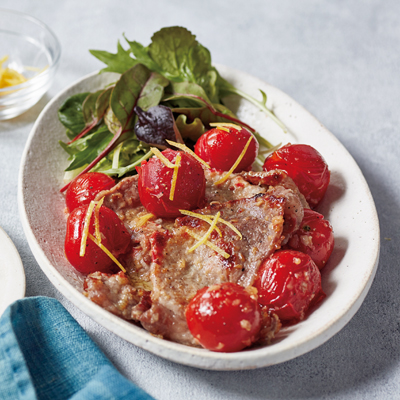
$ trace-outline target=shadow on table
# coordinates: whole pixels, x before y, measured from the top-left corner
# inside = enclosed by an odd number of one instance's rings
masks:
[[[371,381],[384,380],[390,370],[398,366],[400,358],[400,325],[397,318],[400,307],[400,276],[398,272],[398,260],[400,256],[397,228],[400,223],[400,213],[392,187],[384,187],[379,171],[368,170],[369,166],[365,166],[364,172],[377,206],[382,231],[381,254],[379,267],[370,291],[360,309],[346,327],[323,345],[309,353],[290,361],[278,365],[252,371],[217,372],[194,370],[186,370],[193,380],[202,385],[211,386],[216,393],[220,391],[231,392],[233,399],[241,398],[252,399],[287,399],[312,398],[317,399],[333,394],[350,392],[354,395],[356,391],[365,396]]]
[[[0,121],[0,134],[8,132],[14,130],[19,127],[22,126],[33,123],[38,117],[41,112],[50,100],[49,94],[45,94],[39,101],[37,104],[19,116],[4,121]]]

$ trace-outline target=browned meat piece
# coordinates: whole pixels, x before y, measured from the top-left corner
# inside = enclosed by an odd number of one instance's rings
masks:
[[[224,173],[220,171],[205,169],[206,185],[206,198],[207,202],[218,201],[222,202],[242,198],[250,198],[257,194],[266,192],[273,187],[280,186],[293,191],[300,200],[303,208],[310,208],[303,195],[299,191],[292,179],[284,172],[280,170],[254,172],[254,171],[231,174],[225,182],[217,186],[214,183],[218,181]]]
[[[151,309],[143,314],[140,319],[144,327],[151,332],[181,343],[196,344],[188,329],[184,313],[187,305],[196,292],[203,287],[225,282],[234,282],[246,287],[252,284],[262,260],[279,248],[282,240],[284,205],[286,200],[266,194],[260,194],[248,199],[243,199],[214,204],[196,212],[206,215],[215,215],[218,211],[224,220],[232,223],[242,233],[242,240],[229,226],[218,224],[222,237],[214,230],[209,240],[232,256],[227,259],[206,245],[201,245],[191,253],[187,251],[197,242],[189,235],[188,230],[202,236],[208,231],[209,224],[195,217],[188,216],[176,219],[174,230],[164,233],[156,232],[151,238],[153,253],[153,261],[151,269],[151,277],[153,288],[151,296],[153,305]]]
[[[95,272],[86,277],[84,285],[84,293],[90,300],[116,315],[128,320],[138,320],[141,315],[151,307],[150,292],[140,288],[133,287],[127,276],[122,272],[113,275],[99,272]]]

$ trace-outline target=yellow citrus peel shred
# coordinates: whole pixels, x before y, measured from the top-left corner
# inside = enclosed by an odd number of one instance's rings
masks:
[[[7,67],[5,69],[2,65],[8,60],[8,56],[7,55],[0,59],[0,89],[12,86],[18,85],[27,81],[27,80],[22,74],[15,70]]]
[[[85,253],[87,239],[89,234],[89,230],[91,217],[96,204],[94,201],[91,201],[87,210],[86,215],[84,221],[84,229],[83,229],[81,242],[80,249],[80,257],[84,257]]]
[[[228,172],[220,179],[214,183],[214,185],[218,185],[221,184],[227,180],[230,175],[231,175],[238,165],[243,158],[250,144],[253,139],[253,136],[250,136],[243,150],[239,156],[236,161]]]
[[[242,239],[242,235],[238,229],[231,223],[230,222],[225,220],[221,218],[219,218],[218,222],[222,223],[229,227],[231,229],[238,235],[240,239]],[[216,217],[213,215],[206,215],[212,219]]]
[[[144,225],[147,221],[154,217],[155,216],[151,213],[147,213],[139,218],[135,225],[136,227],[140,227]]]
[[[172,141],[168,140],[166,140],[168,144],[169,144],[180,149],[185,152],[189,154],[202,164],[207,168],[210,169],[211,167],[202,159],[194,152],[189,148],[186,145]]]
[[[211,249],[215,251],[227,259],[230,258],[230,255],[222,249],[207,240],[204,244],[211,248]],[[197,240],[201,240],[203,238],[190,230],[187,230],[187,233],[195,239]]]
[[[215,217],[207,232],[205,234],[200,240],[199,242],[198,242],[188,250],[188,252],[192,252],[193,251],[201,245],[205,243],[208,239],[212,232],[215,228],[217,223],[220,216],[220,212],[218,212]]]
[[[238,125],[231,123],[217,122],[216,122],[208,124],[212,127],[223,128],[228,128],[228,132],[229,130],[229,128],[233,128],[239,130],[239,131],[242,130],[242,127]]]
[[[103,251],[113,260],[115,264],[117,264],[120,269],[125,273],[126,273],[126,270],[108,249],[94,237],[89,233],[88,236],[99,248]]]
[[[210,226],[213,222],[213,220],[214,216],[206,215],[195,213],[191,211],[185,210],[178,210],[182,213],[181,214],[197,218],[202,220],[210,224]],[[222,236],[222,234],[219,228],[217,227],[215,227],[215,229],[218,233],[221,238]],[[221,220],[222,219],[219,219],[219,223]]]
[[[169,200],[173,201],[174,200],[174,196],[176,185],[179,167],[180,167],[181,157],[180,153],[178,153],[175,160],[175,164],[174,168],[173,175],[171,183],[171,187],[170,191]]]
[[[150,149],[155,156],[160,159],[161,162],[169,168],[175,168],[175,165],[168,160],[157,148],[153,147]]]
[[[102,197],[100,201],[98,201],[94,211],[95,219],[95,236],[99,242],[101,242],[100,225],[99,221],[99,217],[100,209],[104,201],[104,197]]]
[[[205,215],[186,210],[178,210],[182,213],[181,214],[201,219],[210,224],[212,223],[214,218],[215,218],[215,215],[209,215],[205,214]],[[240,231],[231,223],[219,217],[218,222],[218,223],[222,223],[224,224],[234,231],[239,237],[242,241],[242,235]],[[220,237],[222,237],[222,233],[216,225],[215,229],[218,233]]]

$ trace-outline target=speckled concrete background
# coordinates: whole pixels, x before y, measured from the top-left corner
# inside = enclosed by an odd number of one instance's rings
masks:
[[[250,0],[244,1],[201,0],[142,1],[68,0],[63,2],[18,0],[1,0],[0,6],[30,13],[48,24],[57,35],[62,45],[62,60],[55,84],[38,105],[20,117],[0,124],[0,224],[17,246],[26,270],[28,296],[45,295],[58,298],[99,345],[122,373],[158,399],[400,399],[400,393],[400,253],[399,236],[400,214],[399,144],[400,122],[400,4],[397,0],[385,1]],[[87,52],[89,48],[113,50],[124,31],[128,38],[147,44],[153,32],[164,26],[183,25],[196,34],[200,42],[210,49],[214,61],[245,71],[282,89],[317,117],[350,151],[365,175],[375,200],[381,224],[381,260],[374,283],[360,310],[344,329],[321,347],[301,357],[283,364],[253,371],[223,372],[202,371],[168,362],[133,346],[113,335],[89,319],[63,297],[49,282],[34,259],[25,239],[19,219],[17,204],[17,182],[19,163],[29,131],[44,105],[59,91],[82,76],[101,67],[100,63]]]

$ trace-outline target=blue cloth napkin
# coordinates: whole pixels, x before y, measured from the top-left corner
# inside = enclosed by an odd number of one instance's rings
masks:
[[[45,297],[32,297],[20,300],[9,306],[0,319],[0,399],[15,400],[49,399],[54,400],[69,399],[73,400],[112,399],[146,400],[154,399],[120,374],[91,339],[66,310],[57,300]]]

